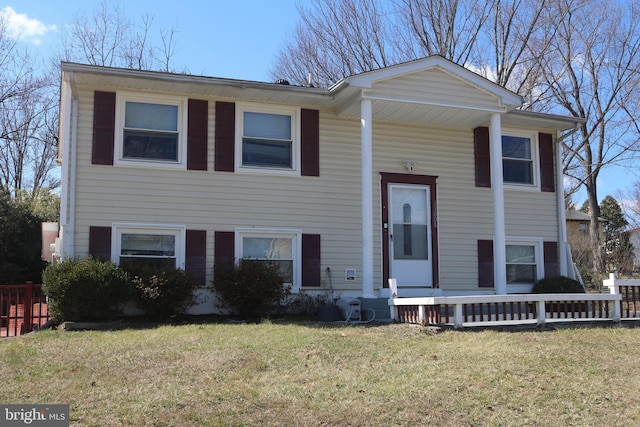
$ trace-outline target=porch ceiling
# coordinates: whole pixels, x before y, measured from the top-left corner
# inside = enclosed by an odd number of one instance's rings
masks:
[[[434,105],[396,100],[388,100],[372,99],[372,112],[374,121],[410,124],[449,128],[460,128],[471,129],[489,122],[491,111],[472,108],[462,108],[458,106]],[[343,117],[360,119],[360,105],[358,96],[357,102],[352,102],[346,107],[339,109],[338,114]]]

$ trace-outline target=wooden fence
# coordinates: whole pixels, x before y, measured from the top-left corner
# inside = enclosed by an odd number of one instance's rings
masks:
[[[0,337],[9,337],[21,335],[32,331],[46,324],[49,320],[48,309],[46,300],[46,296],[42,293],[42,285],[28,282],[26,284],[10,285],[0,285]]]
[[[603,283],[611,292],[600,294],[520,294],[498,295],[456,296],[397,298],[397,285],[394,279],[389,279],[391,296],[389,303],[392,320],[407,323],[417,323],[452,326],[456,328],[475,326],[544,325],[548,323],[600,321],[619,322],[623,320],[640,320],[640,280],[621,280],[612,275]]]

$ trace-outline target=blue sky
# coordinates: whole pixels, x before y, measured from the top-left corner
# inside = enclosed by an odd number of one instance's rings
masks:
[[[135,0],[117,3],[110,0],[109,4],[119,4],[129,18],[138,24],[146,13],[154,18],[152,30],[154,35],[173,27],[177,28],[176,43],[177,51],[172,64],[181,70],[184,66],[191,74],[262,81],[270,81],[270,68],[274,63],[276,54],[288,35],[292,33],[298,20],[297,0],[178,0]],[[45,54],[58,47],[62,29],[73,21],[74,16],[79,10],[90,16],[101,0],[13,0],[0,3],[0,8],[7,12],[7,7],[12,8],[16,21],[22,22],[23,41],[28,43],[40,53]]]
[[[141,17],[146,14],[154,18],[152,30],[156,35],[161,31],[176,27],[176,51],[172,65],[180,70],[184,68],[192,74],[260,81],[271,81],[270,69],[274,63],[276,54],[288,36],[293,33],[299,17],[296,3],[309,4],[309,0],[132,0],[118,3],[128,17],[136,23],[141,22]],[[90,16],[101,0],[10,0],[0,4],[0,11],[10,14],[13,21],[19,24],[22,41],[41,56],[46,57],[59,46],[61,30],[72,22],[75,14],[81,11]],[[640,179],[640,174],[632,169],[612,168],[600,174],[598,196],[601,201],[606,195],[612,195],[621,202],[633,183]],[[573,199],[581,206],[586,197],[584,191]]]

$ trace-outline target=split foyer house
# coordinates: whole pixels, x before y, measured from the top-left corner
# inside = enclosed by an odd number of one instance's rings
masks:
[[[561,133],[576,126],[574,118],[520,111],[521,97],[441,57],[434,56],[344,78],[328,89],[62,63],[60,131],[60,160],[62,167],[61,241],[58,250],[63,257],[93,256],[124,263],[144,259],[159,259],[186,270],[204,286],[212,283],[215,263],[248,258],[278,261],[296,292],[327,291],[330,270],[332,287],[344,297],[388,298],[388,278],[396,278],[402,295],[506,294],[529,291],[535,279],[569,273],[559,140]],[[212,305],[193,310],[214,310]]]

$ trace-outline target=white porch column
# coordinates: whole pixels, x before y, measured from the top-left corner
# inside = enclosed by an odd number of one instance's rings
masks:
[[[499,113],[492,113],[490,123],[490,156],[494,213],[494,272],[495,294],[507,294],[506,255],[506,234],[505,230],[504,197],[504,190],[502,152],[502,144],[501,117]]]
[[[373,290],[373,201],[372,176],[373,172],[372,159],[372,101],[369,99],[361,99],[361,185],[362,217],[362,293],[364,298],[375,298]]]

